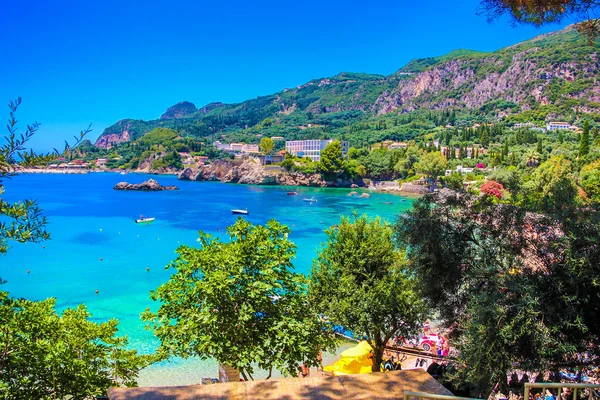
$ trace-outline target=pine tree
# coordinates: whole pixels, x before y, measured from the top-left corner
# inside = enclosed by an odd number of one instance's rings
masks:
[[[561,144],[563,144],[564,140],[564,138],[563,134],[561,130],[559,130],[558,137],[558,142]]]
[[[543,151],[542,142],[541,138],[539,138],[537,143],[537,147],[536,151],[541,155]]]
[[[589,122],[586,120],[584,123],[583,131],[581,135],[580,142],[579,153],[579,157],[583,157],[587,155],[589,152]]]

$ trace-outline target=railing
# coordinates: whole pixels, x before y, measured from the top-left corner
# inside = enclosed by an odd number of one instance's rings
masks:
[[[577,400],[577,393],[578,389],[589,389],[589,399],[592,400],[594,391],[591,389],[600,389],[600,384],[572,383],[543,383],[529,382],[525,384],[524,400],[529,399],[529,395],[530,389],[554,389],[569,388],[573,389],[572,396],[573,400]],[[560,395],[560,393],[557,394]]]
[[[419,399],[447,400],[482,400],[480,399],[469,398],[446,395],[442,395],[426,393],[418,392],[404,391],[404,400],[409,400],[411,397]]]

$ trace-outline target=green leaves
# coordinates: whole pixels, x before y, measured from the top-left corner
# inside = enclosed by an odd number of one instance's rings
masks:
[[[586,364],[594,365],[600,356],[600,324],[597,317],[600,313],[600,295],[597,284],[600,273],[600,249],[597,244],[600,239],[600,215],[595,207],[578,209],[575,204],[559,203],[567,217],[536,213],[515,205],[495,204],[487,198],[443,190],[433,195],[426,196],[415,202],[412,210],[396,224],[396,233],[400,243],[409,249],[410,268],[419,282],[420,293],[439,311],[441,319],[448,325],[454,325],[455,339],[463,366],[462,379],[478,388],[475,394],[489,390],[497,382],[505,382],[507,372],[515,369],[546,372],[560,367],[587,368]],[[564,161],[551,158],[554,167],[571,168]],[[583,362],[583,353],[589,359]],[[548,184],[557,181],[551,178]]]
[[[392,238],[393,233],[390,225],[378,219],[370,220],[365,216],[355,216],[351,219],[343,217],[336,229],[327,230],[327,241],[314,262],[309,284],[310,302],[317,305],[318,310],[332,322],[353,332],[356,337],[366,337],[375,351],[374,370],[378,370],[384,348],[388,340],[396,336],[410,336],[414,333],[422,320],[425,309],[424,305],[413,290],[414,281],[406,272],[404,254],[395,248]]]
[[[152,358],[148,356],[140,356],[133,350],[127,350],[127,338],[115,336],[117,332],[117,320],[112,320],[102,323],[96,323],[89,320],[91,316],[84,306],[66,310],[60,315],[55,310],[55,300],[33,301],[10,298],[7,292],[0,291],[0,374],[0,397],[4,399],[50,399],[65,398],[82,399],[105,394],[108,387],[115,385],[133,386],[140,369],[151,363]]]
[[[200,231],[198,242],[201,248],[179,247],[178,258],[169,265],[175,272],[168,281],[151,294],[152,299],[160,301],[161,305],[156,313],[145,312],[143,318],[161,341],[159,354],[188,357],[215,358],[218,362],[238,368],[243,373],[253,374],[255,366],[267,370],[275,368],[288,375],[296,375],[301,362],[316,366],[319,351],[332,347],[333,339],[307,301],[305,277],[292,272],[293,266],[291,262],[295,255],[295,245],[287,239],[290,229],[271,219],[265,226],[255,226],[240,218],[227,229],[230,241],[226,243]]]
[[[342,148],[341,144],[339,140],[335,140],[328,144],[321,152],[320,160],[319,165],[319,170],[326,174],[332,174],[342,170],[344,164],[344,160],[342,157]]]

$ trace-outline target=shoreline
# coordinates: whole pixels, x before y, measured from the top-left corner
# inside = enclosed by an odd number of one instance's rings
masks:
[[[237,185],[264,186],[276,186],[284,188],[300,188],[304,187],[311,188],[336,189],[357,190],[398,195],[411,198],[420,198],[423,194],[406,191],[404,191],[399,188],[392,188],[386,185],[374,185],[354,188],[350,187],[321,186],[299,185],[284,185],[276,183],[266,184],[254,184],[235,182],[225,182],[217,179],[215,180],[187,180],[190,182],[209,182],[211,181]],[[178,176],[179,172],[164,173],[143,171],[119,170],[109,170],[105,169],[101,170],[91,169],[71,169],[41,168],[23,168],[12,171],[16,174],[31,174],[70,175],[85,175],[95,173],[110,173],[127,175],[132,174],[139,175],[143,174],[157,176]],[[179,178],[178,180],[186,181]]]

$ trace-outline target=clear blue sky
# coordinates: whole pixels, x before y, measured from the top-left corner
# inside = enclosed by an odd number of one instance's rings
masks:
[[[400,1],[305,0],[300,2],[231,0],[204,2],[183,0],[130,2],[124,1],[40,1],[20,0],[3,3],[0,27],[1,58],[0,67],[0,101],[7,103],[9,99],[22,95],[23,104],[18,115],[22,125],[36,120],[43,125],[33,143],[37,150],[50,150],[92,123],[93,129],[90,139],[94,140],[108,126],[122,118],[157,119],[167,107],[183,100],[193,101],[198,107],[213,101],[236,102],[299,85],[311,79],[335,75],[342,71],[391,74],[413,58],[440,55],[457,48],[491,51],[564,26],[554,25],[538,29],[526,26],[513,27],[506,19],[489,24],[484,17],[476,15],[478,0],[410,2]]]

